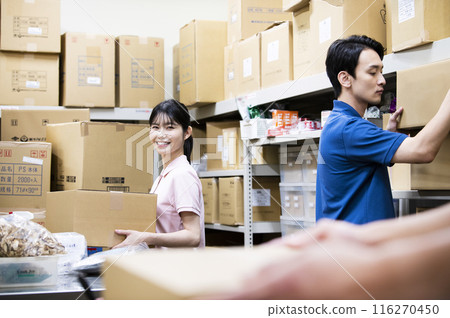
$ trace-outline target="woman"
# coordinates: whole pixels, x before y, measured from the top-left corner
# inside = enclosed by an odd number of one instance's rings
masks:
[[[115,248],[138,244],[142,242],[159,247],[205,247],[204,214],[204,205],[203,201],[201,183],[195,171],[190,164],[190,157],[193,147],[192,127],[190,125],[190,115],[185,105],[171,99],[158,104],[153,110],[149,119],[150,129],[150,139],[157,151],[162,156],[163,170],[154,183],[150,192],[157,194],[157,210],[156,233],[142,232],[130,230],[115,230],[117,234],[127,236],[123,242],[115,246]]]

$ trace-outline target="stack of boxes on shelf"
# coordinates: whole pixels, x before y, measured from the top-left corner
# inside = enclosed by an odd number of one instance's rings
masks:
[[[280,176],[281,178],[280,189],[282,209],[282,215],[280,219],[282,235],[287,235],[297,230],[302,230],[314,226],[315,222],[315,203],[318,148],[314,142],[309,141],[305,141],[302,147],[281,147],[280,152]]]
[[[205,223],[218,223],[226,225],[244,225],[243,177],[239,176],[232,177],[208,178],[202,178],[203,194],[205,205]],[[219,172],[225,170],[238,170],[243,169],[243,165],[246,155],[243,142],[240,135],[239,122],[233,121],[229,122],[212,122],[206,124],[206,142],[207,170]],[[280,216],[279,197],[279,177],[256,177],[253,181],[253,193],[254,199],[252,203],[254,221],[278,221]],[[274,147],[252,147],[252,164],[278,164],[278,149]]]
[[[79,232],[85,236],[88,245],[102,248],[111,247],[124,238],[113,233],[115,228],[134,229],[141,231],[155,231],[156,207],[156,195],[148,194],[153,181],[153,151],[148,138],[148,125],[101,122],[89,122],[89,107],[119,107],[152,108],[164,99],[164,40],[160,38],[129,36],[119,36],[115,39],[108,36],[69,32],[60,36],[60,0],[13,1],[5,0],[1,3],[0,83],[0,105],[15,105],[2,108],[0,155],[0,213],[5,214],[16,211],[29,211],[35,214],[34,220],[44,225],[52,232]],[[82,107],[83,109],[65,109],[58,107],[49,110],[24,108],[23,106],[58,106]]]

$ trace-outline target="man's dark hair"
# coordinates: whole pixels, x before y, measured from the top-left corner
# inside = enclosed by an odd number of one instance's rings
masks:
[[[355,77],[355,72],[361,52],[365,49],[372,49],[379,55],[381,60],[383,59],[384,49],[381,43],[364,35],[353,35],[345,39],[339,39],[333,42],[328,49],[326,61],[326,71],[329,78],[334,89],[335,97],[338,98],[341,93],[341,86],[337,77],[342,70],[348,72],[351,76]]]

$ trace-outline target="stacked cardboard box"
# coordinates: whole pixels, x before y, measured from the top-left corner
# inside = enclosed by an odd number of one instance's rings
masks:
[[[53,149],[52,190],[67,190],[82,189],[148,193],[152,185],[153,163],[153,149],[148,138],[148,125],[99,122],[80,122],[76,123],[56,124],[47,126],[47,141],[52,143]]]
[[[219,183],[218,178],[202,178],[201,180],[202,186],[202,190],[204,203],[205,215],[205,223],[219,223]]]
[[[1,8],[0,27],[0,77],[0,104],[15,105],[31,105],[58,106],[59,76],[60,28],[60,0],[43,0],[27,1],[3,0],[0,4]]]
[[[52,145],[48,143],[29,142],[31,143],[0,141],[0,211],[4,212],[11,211],[20,211],[41,212],[45,211],[47,192],[50,191],[50,176]]]
[[[173,48],[173,98],[176,100],[180,100],[180,80],[179,53],[179,44],[176,44]]]
[[[199,105],[216,102],[224,99],[224,86],[223,75],[224,71],[223,67],[224,63],[224,48],[226,44],[226,22],[218,21],[193,20],[180,29],[179,60],[180,101],[188,106]]]
[[[275,222],[279,221],[281,212],[280,199],[279,177],[257,177],[253,179],[252,194],[252,201],[253,221],[270,221]],[[243,184],[243,177],[231,177],[227,178],[219,178],[219,223],[226,225],[244,225],[244,219]]]
[[[161,38],[154,38],[122,35],[116,38],[116,106],[121,107],[152,108],[164,100],[165,93],[164,86],[164,40]]]
[[[66,106],[91,107],[115,107],[114,92],[114,40],[107,36],[82,33],[67,32],[62,37],[61,101],[61,105]]]
[[[1,141],[39,142],[46,141],[46,128],[47,124],[53,124],[69,122],[89,121],[90,118],[89,109],[67,109],[57,108],[50,110],[37,110],[21,109],[18,107],[8,109],[2,109],[1,128]]]

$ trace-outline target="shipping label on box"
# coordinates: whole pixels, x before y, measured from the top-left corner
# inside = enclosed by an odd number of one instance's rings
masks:
[[[223,76],[224,72],[224,48],[226,44],[226,22],[220,21],[204,21],[194,20],[189,23],[180,29],[180,101],[188,106],[205,104],[220,101],[224,99],[224,80]]]
[[[116,106],[121,107],[148,108],[152,108],[164,100],[164,39],[133,36],[120,36],[116,38]]]
[[[126,237],[115,234],[114,229],[126,229],[149,232],[154,232],[156,224],[156,194],[122,193],[117,192],[95,191],[73,190],[71,191],[64,191],[50,192],[48,195],[47,218],[46,217],[47,228],[52,232],[76,232],[85,236],[88,246],[98,246],[111,247],[121,242]]]
[[[50,124],[70,122],[89,121],[90,118],[89,109],[62,109],[58,108],[53,110],[39,110],[21,109],[18,107],[11,107],[10,109],[6,108],[3,108],[1,113],[2,117],[1,134],[1,140],[6,141],[37,142],[46,141],[46,125]]]
[[[149,193],[153,180],[153,148],[148,137],[149,130],[148,125],[93,122],[81,122],[79,123],[53,124],[47,126],[47,141],[53,143],[53,153],[55,160],[52,170],[52,189],[57,190],[66,190],[83,189]]]
[[[65,33],[62,37],[62,78],[61,97],[63,106],[96,107],[115,107],[114,82],[115,78],[114,69],[114,40],[107,36],[99,35],[91,35],[83,33],[71,33]]]
[[[0,49],[7,51],[35,52],[56,53],[60,53],[60,0],[34,0],[30,1],[2,0],[1,3]]]
[[[0,68],[2,71],[0,74],[0,104],[7,105],[49,106],[58,106],[59,75],[58,71],[59,67],[59,56],[56,54],[33,54],[4,52],[0,52]]]
[[[47,192],[50,191],[50,179],[51,157],[52,146],[48,143],[36,143],[32,142],[28,143],[2,141],[0,144],[0,206],[4,211],[5,207],[12,211],[32,209],[35,210],[45,209]]]

